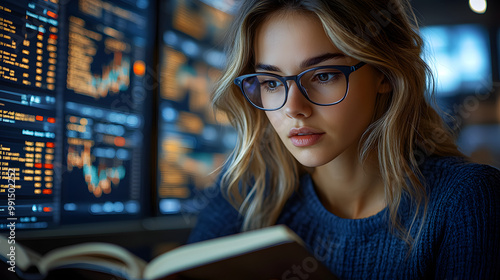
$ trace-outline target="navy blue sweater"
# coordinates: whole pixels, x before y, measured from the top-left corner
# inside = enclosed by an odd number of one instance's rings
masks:
[[[285,206],[277,223],[287,225],[303,239],[311,252],[335,274],[343,279],[500,279],[500,171],[485,165],[467,163],[459,158],[429,157],[420,167],[425,179],[428,192],[428,210],[419,236],[410,252],[407,243],[391,231],[387,208],[375,215],[364,219],[346,219],[340,218],[329,212],[323,207],[315,191],[313,183],[309,175],[302,176],[299,191],[290,198]],[[190,237],[189,242],[195,242],[236,233],[241,231],[242,218],[220,194],[214,193],[199,217]],[[414,208],[408,200],[403,198],[399,209],[399,213],[402,224],[408,227],[413,219]],[[423,215],[419,215],[416,224],[411,230],[412,236],[416,236]]]

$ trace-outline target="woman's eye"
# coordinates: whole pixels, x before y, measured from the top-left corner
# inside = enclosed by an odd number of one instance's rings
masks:
[[[335,73],[319,73],[321,74],[317,74],[316,77],[320,82],[326,82],[334,78],[337,74]]]
[[[269,81],[268,83],[268,87],[273,88],[277,87],[278,85],[276,81]]]
[[[273,80],[269,81],[265,81],[261,84],[264,86],[269,89],[275,89],[280,86],[280,82]]]

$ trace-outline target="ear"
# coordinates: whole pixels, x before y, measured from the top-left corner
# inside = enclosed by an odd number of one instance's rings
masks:
[[[392,92],[393,89],[392,85],[389,80],[385,75],[381,73],[381,78],[380,76],[378,87],[378,92],[376,93],[384,94]]]

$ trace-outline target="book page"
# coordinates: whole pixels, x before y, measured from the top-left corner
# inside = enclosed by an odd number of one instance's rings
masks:
[[[145,279],[154,279],[166,275],[208,263],[221,259],[228,258],[236,256],[253,251],[265,248],[272,245],[295,242],[302,244],[302,241],[290,230],[283,226],[274,226],[266,228],[214,239],[197,243],[182,246],[157,257],[151,261],[145,270],[144,275]]]
[[[127,250],[117,245],[106,243],[84,243],[76,245],[59,248],[47,253],[42,259],[39,266],[42,273],[46,274],[49,270],[59,266],[67,266],[71,264],[86,263],[92,264],[92,266],[97,266],[108,267],[114,270],[119,270],[133,279],[142,278],[142,274],[143,270],[146,265],[146,262],[131,253]]]
[[[0,235],[0,259],[4,260],[9,262],[10,256],[14,256],[15,266],[23,271],[29,270],[27,269],[32,266],[36,266],[39,261],[41,257],[39,254],[32,250],[23,246],[17,242],[13,242],[9,243],[8,238],[3,235]],[[11,250],[11,246],[13,249],[15,250]]]

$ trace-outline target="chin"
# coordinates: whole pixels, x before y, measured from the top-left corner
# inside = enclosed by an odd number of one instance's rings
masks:
[[[305,167],[312,168],[319,167],[325,165],[335,159],[327,159],[321,158],[317,156],[308,156],[306,157],[295,157],[298,162]]]
[[[327,164],[343,156],[346,150],[338,150],[334,151],[332,147],[325,149],[325,147],[321,147],[323,148],[317,149],[297,150],[293,149],[293,148],[289,150],[293,156],[299,163],[305,167],[312,168],[319,167]]]

